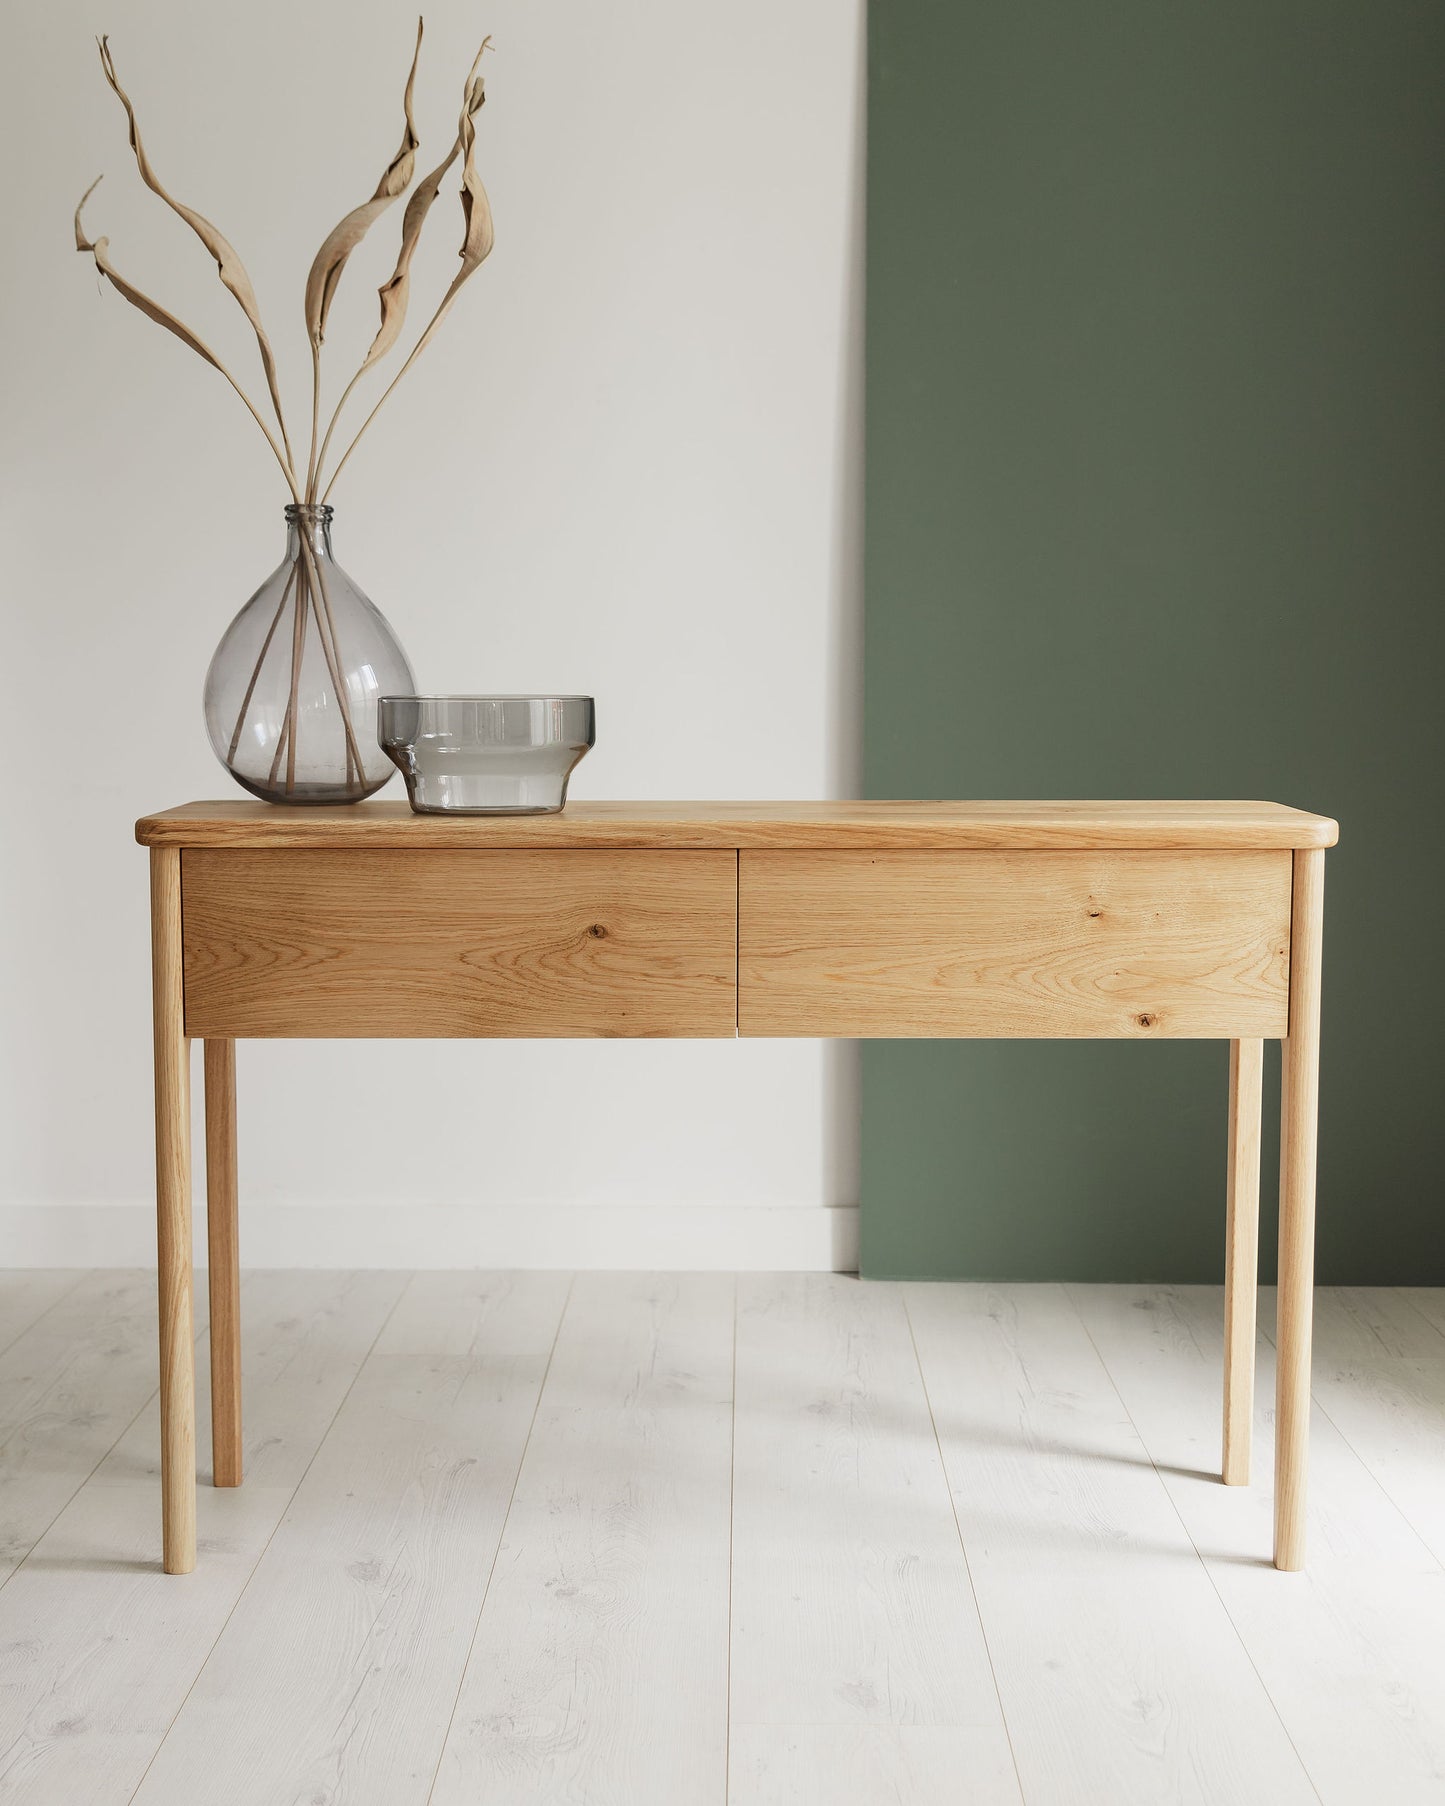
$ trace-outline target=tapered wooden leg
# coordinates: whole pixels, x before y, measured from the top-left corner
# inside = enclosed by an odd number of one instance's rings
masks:
[[[1295,851],[1291,941],[1289,1034],[1283,1050],[1278,1297],[1275,1508],[1275,1567],[1293,1572],[1304,1567],[1311,1351],[1324,859],[1323,850]]]
[[[205,1108],[207,1176],[213,1483],[219,1487],[239,1486],[242,1479],[241,1348],[239,1304],[239,1263],[236,1112],[235,1107],[235,1045],[233,1040],[204,1041]]]
[[[1228,1156],[1225,1292],[1225,1350],[1222,1479],[1226,1485],[1247,1485],[1249,1480],[1253,1415],[1263,1061],[1263,1040],[1232,1041],[1229,1062]]]
[[[190,1047],[184,1031],[182,971],[180,851],[173,847],[151,848],[151,895],[155,1085],[163,1562],[166,1573],[189,1573],[195,1566],[196,1529],[194,1354],[192,1282],[190,1137]]]

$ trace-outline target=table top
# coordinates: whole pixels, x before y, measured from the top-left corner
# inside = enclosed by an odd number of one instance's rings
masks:
[[[374,801],[342,806],[279,806],[256,801],[193,802],[140,819],[135,836],[142,845],[208,848],[553,848],[796,849],[800,848],[961,849],[993,848],[1298,849],[1333,847],[1338,838],[1337,823],[1324,817],[1265,801],[1092,801],[574,802],[560,814],[480,816],[418,815],[403,801]]]

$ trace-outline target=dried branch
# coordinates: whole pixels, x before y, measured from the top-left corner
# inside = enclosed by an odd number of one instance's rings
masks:
[[[293,473],[275,438],[251,400],[234,376],[214,352],[184,323],[121,276],[110,261],[106,236],[92,242],[86,237],[81,219],[83,207],[102,178],[97,178],[81,199],[74,214],[75,243],[78,252],[91,254],[97,269],[123,297],[147,317],[170,332],[220,373],[236,392],[265,436],[285,476],[295,500],[300,501]]]
[[[411,282],[410,268],[427,216],[440,194],[442,180],[463,148],[458,134],[444,160],[419,183],[407,203],[397,263],[391,277],[379,288],[380,327],[367,353],[339,399],[322,442],[317,461],[317,471],[323,467],[338,421],[355,387],[367,371],[393,347],[402,333],[409,302]],[[469,80],[468,93],[473,112],[483,104],[484,90],[479,82],[473,87]],[[477,58],[490,46],[490,38],[484,40]]]
[[[209,220],[173,197],[159,181],[144,149],[133,104],[118,80],[106,36],[98,40],[103,71],[110,86],[125,109],[129,124],[129,140],[140,174],[147,187],[191,227],[216,262],[220,280],[240,306],[254,330],[287,461],[295,469],[281,403],[276,366],[270,342],[263,325],[255,292],[244,266],[231,244]]]
[[[227,765],[234,762],[253,695],[273,639],[291,595],[296,579],[296,568],[293,564],[276,610],[264,639],[240,706],[228,749]]]
[[[461,198],[464,224],[464,240],[459,253],[462,264],[429,323],[399,371],[382,394],[343,455],[327,483],[323,498],[324,502],[348,460],[386,400],[439,329],[464,284],[487,257],[494,245],[494,226],[489,202],[475,166],[475,116],[486,99],[480,70],[482,59],[490,43],[489,38],[480,48],[467,78],[458,130],[458,143],[463,159]]]
[[[313,398],[311,448],[308,463],[308,496],[313,495],[317,463],[317,436],[319,423],[320,353],[330,309],[345,265],[372,225],[411,184],[418,145],[412,110],[415,79],[423,32],[423,22],[419,17],[416,43],[403,98],[405,126],[401,145],[384,172],[370,200],[351,210],[328,234],[316,256],[307,277],[304,304],[306,326],[313,356]]]
[[[241,307],[256,335],[281,444],[227,365],[190,327],[123,277],[110,260],[107,238],[90,241],[81,220],[94,183],[73,216],[76,250],[91,255],[97,270],[129,303],[182,342],[226,378],[263,433],[298,507],[314,504],[320,471],[341,413],[358,379],[398,343],[408,312],[412,263],[424,225],[448,170],[461,156],[464,233],[460,268],[409,356],[360,429],[328,482],[327,492],[389,394],[439,328],[461,287],[489,253],[494,239],[490,206],[474,165],[474,117],[486,98],[479,70],[490,40],[484,42],[468,73],[456,138],[442,163],[424,178],[405,211],[396,267],[379,292],[381,323],[361,365],[343,393],[318,454],[321,350],[331,306],[347,261],[380,215],[411,186],[418,142],[411,108],[423,31],[421,20],[403,97],[404,134],[370,200],[348,213],[325,239],[307,275],[304,310],[313,370],[311,443],[303,490],[285,425],[274,358],[250,279],[233,247],[209,220],[173,197],[159,181],[143,144],[134,107],[118,80],[106,37],[98,41],[103,72],[127,115],[131,147],[143,182],[191,227],[215,261],[220,280]],[[346,745],[347,788],[363,786],[364,772],[325,574],[312,542],[310,520],[298,519],[300,553],[265,636],[232,733],[230,755],[235,756],[261,669],[274,643],[283,636],[287,605],[292,609],[289,696],[282,730],[273,752],[272,782],[285,759],[287,792],[294,791],[298,778],[301,678],[308,620],[313,620],[341,718]]]

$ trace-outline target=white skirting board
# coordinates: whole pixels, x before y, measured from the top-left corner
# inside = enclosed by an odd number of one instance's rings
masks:
[[[260,1268],[554,1269],[712,1271],[857,1271],[858,1207],[691,1205],[504,1206],[243,1204],[240,1211],[242,1264]],[[154,1210],[148,1203],[110,1205],[0,1205],[0,1267],[143,1267],[155,1263]],[[195,1220],[196,1265],[206,1264],[205,1207],[198,1202]]]

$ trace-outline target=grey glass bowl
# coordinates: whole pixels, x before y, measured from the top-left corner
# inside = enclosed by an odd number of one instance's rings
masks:
[[[591,696],[382,696],[378,708],[378,742],[403,774],[413,811],[421,813],[503,814],[561,812],[571,771],[595,742],[595,706]]]

